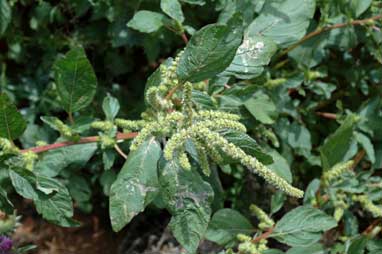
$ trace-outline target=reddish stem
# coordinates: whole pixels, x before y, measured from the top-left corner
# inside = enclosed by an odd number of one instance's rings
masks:
[[[337,115],[333,113],[323,112],[316,112],[317,115],[322,117],[325,118],[335,120],[337,119]]]
[[[267,239],[272,233],[274,229],[274,226],[270,228],[265,232],[261,235],[252,240],[252,243],[257,243],[261,241],[263,239]]]
[[[182,33],[181,35],[182,39],[186,45],[187,45],[189,41],[185,33]]]
[[[24,149],[19,152],[24,153],[31,151],[35,153],[39,153],[68,146],[97,142],[99,141],[99,137],[97,136],[91,136],[89,137],[85,137],[81,138],[78,142],[68,141],[61,142],[47,145],[43,146],[40,146],[27,149]],[[117,133],[116,138],[118,140],[122,140],[131,139],[137,136],[139,134],[136,132],[132,132],[130,133]]]

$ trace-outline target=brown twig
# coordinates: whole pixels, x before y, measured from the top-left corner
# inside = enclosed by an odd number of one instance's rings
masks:
[[[366,154],[365,150],[361,149],[355,156],[353,160],[354,162],[352,166],[352,169],[354,169],[360,162]]]
[[[378,15],[373,17],[360,20],[355,20],[350,22],[337,24],[317,29],[314,31],[306,35],[301,39],[297,42],[284,50],[275,58],[278,59],[287,54],[294,49],[305,42],[312,38],[325,32],[331,31],[332,30],[350,26],[364,25],[372,21],[378,20],[382,19],[382,15]]]
[[[185,33],[182,33],[181,36],[182,39],[186,45],[187,45],[189,41]]]
[[[371,233],[376,226],[380,223],[381,223],[381,219],[379,218],[375,220],[362,232],[363,235],[367,235]]]
[[[337,119],[337,115],[333,113],[323,112],[316,112],[316,115],[320,116],[324,118],[335,120]]]
[[[261,241],[263,239],[267,239],[272,233],[274,229],[274,226],[270,228],[265,232],[259,236],[253,239],[252,242],[253,243],[257,243]]]
[[[35,153],[41,153],[46,151],[74,145],[90,143],[96,142],[100,141],[98,136],[88,136],[90,137],[85,137],[81,138],[78,142],[68,141],[61,142],[47,145],[30,148],[28,149],[24,149],[19,152],[24,153],[31,151]],[[122,140],[131,139],[137,136],[139,134],[136,132],[133,132],[129,133],[119,133],[115,136],[117,140]]]

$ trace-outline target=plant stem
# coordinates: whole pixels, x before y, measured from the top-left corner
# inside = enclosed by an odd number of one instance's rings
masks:
[[[127,156],[118,145],[119,144],[115,144],[115,146],[114,147],[118,154],[120,154],[126,161],[127,157]]]
[[[74,124],[74,120],[72,112],[69,112],[68,115],[68,117],[70,124]]]
[[[322,117],[325,118],[335,120],[337,119],[337,115],[333,113],[323,112],[316,112],[317,115]]]
[[[272,233],[274,229],[274,227],[269,228],[266,232],[265,232],[259,236],[253,239],[252,242],[252,243],[256,243],[261,241],[263,239],[267,239]]]
[[[81,138],[78,142],[68,141],[61,142],[47,145],[43,146],[40,146],[27,149],[20,150],[21,153],[25,153],[31,151],[35,153],[41,153],[46,151],[74,145],[90,143],[96,142],[100,141],[98,136],[88,136],[90,137],[85,137]],[[117,133],[116,138],[117,140],[121,140],[132,139],[138,135],[138,133],[136,132],[132,132],[130,133]]]
[[[189,40],[188,39],[185,33],[182,33],[181,35],[182,39],[187,46]]]
[[[373,17],[360,20],[355,20],[350,22],[337,24],[321,28],[316,29],[316,30],[306,35],[301,39],[297,42],[284,50],[275,58],[278,59],[287,54],[294,49],[305,42],[312,38],[325,32],[331,31],[332,30],[350,26],[364,25],[372,21],[378,20],[382,19],[382,15],[378,15]]]

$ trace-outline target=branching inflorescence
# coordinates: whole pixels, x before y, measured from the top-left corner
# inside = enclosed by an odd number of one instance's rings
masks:
[[[198,156],[198,162],[203,171],[206,175],[210,174],[209,159],[217,164],[221,163],[223,157],[228,157],[237,161],[248,168],[253,172],[264,178],[267,182],[273,185],[287,194],[299,198],[303,196],[303,191],[292,186],[286,181],[264,165],[255,158],[245,153],[241,148],[230,142],[219,133],[224,130],[232,130],[245,133],[246,129],[244,125],[239,122],[241,116],[234,114],[210,110],[197,110],[193,104],[192,99],[192,94],[193,84],[189,82],[182,83],[177,78],[176,73],[176,69],[181,52],[169,67],[163,64],[160,68],[161,74],[161,81],[159,85],[150,87],[146,92],[146,101],[150,107],[142,114],[144,120],[134,121],[119,119],[115,120],[115,124],[126,131],[139,130],[139,133],[132,142],[130,149],[134,152],[148,137],[153,136],[166,139],[167,141],[164,148],[164,159],[169,160],[176,159],[185,170],[191,170],[191,165],[187,153],[187,143],[192,141]],[[174,93],[182,103],[178,109],[173,103],[174,97],[169,97],[168,93]]]

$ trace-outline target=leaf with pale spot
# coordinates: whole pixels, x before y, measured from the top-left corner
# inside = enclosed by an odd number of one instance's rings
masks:
[[[126,161],[116,180],[112,185],[110,191],[110,200],[109,209],[112,226],[114,231],[120,231],[125,225],[129,223],[134,216],[143,211],[148,204],[153,201],[158,192],[157,160],[158,161],[162,152],[159,144],[153,137],[140,146],[137,150],[130,152]]]

